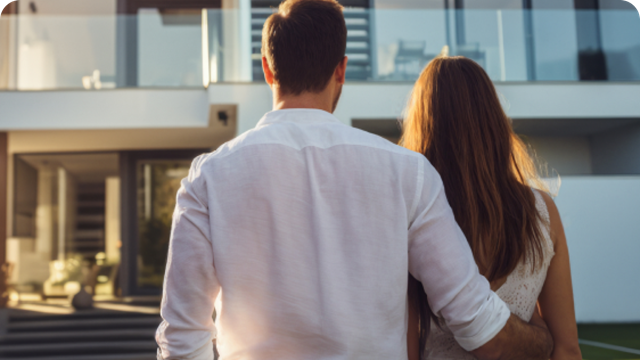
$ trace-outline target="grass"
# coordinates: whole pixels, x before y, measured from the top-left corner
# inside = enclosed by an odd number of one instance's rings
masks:
[[[588,340],[640,350],[640,324],[586,324],[584,325],[578,325],[579,339]],[[590,360],[640,360],[640,355],[611,350],[588,345],[580,344],[583,359]]]

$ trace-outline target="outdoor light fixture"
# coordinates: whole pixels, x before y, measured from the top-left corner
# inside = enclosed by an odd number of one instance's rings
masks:
[[[218,113],[218,117],[219,121],[221,121],[226,127],[228,124],[228,115],[226,111],[219,111]]]

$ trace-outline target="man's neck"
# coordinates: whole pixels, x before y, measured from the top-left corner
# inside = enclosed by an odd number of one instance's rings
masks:
[[[273,110],[293,109],[297,108],[304,109],[317,109],[326,111],[332,114],[333,110],[333,103],[331,100],[330,94],[320,93],[310,93],[306,92],[299,95],[282,95],[275,91],[273,101]]]

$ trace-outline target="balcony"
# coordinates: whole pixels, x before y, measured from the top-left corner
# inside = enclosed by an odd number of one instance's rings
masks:
[[[17,91],[48,90],[103,90],[119,88],[203,89],[211,83],[247,83],[263,81],[260,64],[261,28],[273,9],[255,8],[248,14],[235,10],[208,10],[184,12],[164,12],[154,9],[143,9],[136,15],[82,16],[6,15],[0,18],[0,90]],[[347,77],[350,82],[391,82],[410,83],[416,80],[422,68],[434,57],[443,52],[469,57],[481,64],[495,82],[517,82],[640,81],[640,20],[635,10],[451,10],[346,8],[345,15],[349,32],[347,51],[350,60]]]

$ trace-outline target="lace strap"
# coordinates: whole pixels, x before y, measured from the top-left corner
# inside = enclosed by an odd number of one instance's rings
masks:
[[[536,208],[540,215],[541,219],[541,230],[544,232],[543,237],[545,240],[546,245],[548,254],[545,257],[545,262],[549,262],[555,253],[553,241],[551,240],[550,217],[549,211],[545,201],[540,191],[535,189],[531,189],[534,193],[536,200]]]
[[[533,189],[532,190],[533,192],[535,197],[536,203],[536,208],[545,224],[548,226],[550,225],[550,217],[548,209],[545,201],[542,195],[539,190]]]

